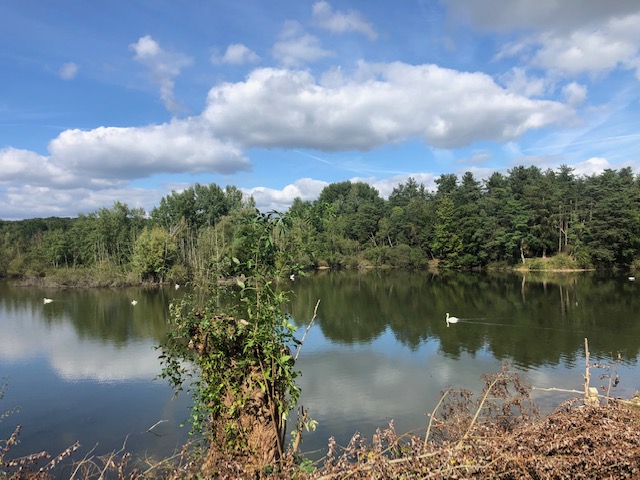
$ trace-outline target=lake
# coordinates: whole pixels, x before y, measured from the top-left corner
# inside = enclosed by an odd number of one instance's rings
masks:
[[[482,374],[497,372],[505,361],[535,386],[581,390],[584,370],[584,338],[588,338],[592,361],[614,363],[620,353],[620,382],[612,394],[628,398],[640,389],[638,360],[640,348],[640,286],[626,277],[591,273],[543,274],[430,274],[422,272],[368,272],[322,272],[292,281],[291,316],[303,334],[319,298],[318,316],[305,341],[298,362],[302,404],[319,423],[317,431],[306,434],[302,449],[318,457],[332,435],[343,446],[357,430],[370,438],[373,432],[393,419],[398,433],[424,428],[442,390],[452,385],[478,391]],[[188,428],[179,426],[188,416],[189,395],[174,396],[170,386],[155,377],[161,372],[157,346],[165,337],[169,302],[185,294],[185,289],[49,290],[0,284],[0,384],[7,383],[0,412],[20,407],[0,423],[0,439],[7,439],[17,424],[22,424],[21,444],[12,449],[13,456],[45,450],[55,454],[79,439],[83,447],[74,456],[77,460],[94,447],[97,455],[125,447],[128,451],[157,458],[169,455],[188,438]],[[546,411],[572,395],[535,390],[534,397]],[[605,370],[593,370],[591,386],[607,385],[609,380],[598,376]],[[460,322],[447,327],[444,313],[460,317]],[[53,298],[53,303],[43,304],[43,297]]]

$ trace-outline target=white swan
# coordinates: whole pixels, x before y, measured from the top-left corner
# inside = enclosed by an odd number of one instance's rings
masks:
[[[450,317],[449,313],[447,311],[446,315],[446,319],[447,327],[449,327],[449,324],[454,323],[458,323],[459,319],[457,317],[453,316]]]
[[[53,299],[47,298],[46,297],[43,299],[43,303],[45,304],[52,303],[53,301]]]
[[[132,300],[131,303],[133,306],[137,305],[138,301],[136,300]]]

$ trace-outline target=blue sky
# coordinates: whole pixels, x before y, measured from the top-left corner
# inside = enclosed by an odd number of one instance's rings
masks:
[[[196,183],[236,186],[254,197],[259,208],[285,210],[295,197],[313,201],[327,184],[345,180],[370,182],[386,198],[395,186],[411,176],[432,189],[439,174],[473,172],[479,180],[517,165],[536,165],[544,170],[566,164],[585,176],[607,168],[640,167],[640,3],[635,0],[482,0],[308,0],[185,1],[143,0],[92,2],[77,0],[1,0],[0,9],[0,219],[14,219],[49,216],[74,216],[121,202],[150,211],[163,196]]]

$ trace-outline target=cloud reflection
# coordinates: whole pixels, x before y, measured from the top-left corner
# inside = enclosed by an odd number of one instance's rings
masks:
[[[91,380],[99,382],[113,382],[143,379],[152,379],[160,373],[160,365],[158,359],[158,352],[153,348],[157,342],[153,339],[137,339],[118,345],[98,339],[80,336],[68,318],[61,322],[47,325],[44,320],[42,311],[30,303],[21,308],[7,309],[4,304],[0,304],[0,363],[13,363],[44,359],[58,375],[66,380]]]

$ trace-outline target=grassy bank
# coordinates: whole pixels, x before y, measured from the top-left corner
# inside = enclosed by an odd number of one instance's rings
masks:
[[[559,254],[554,256],[541,258],[525,258],[525,261],[513,267],[515,271],[523,272],[530,271],[569,272],[590,271],[595,269],[589,265],[579,262],[570,255],[563,254]]]

